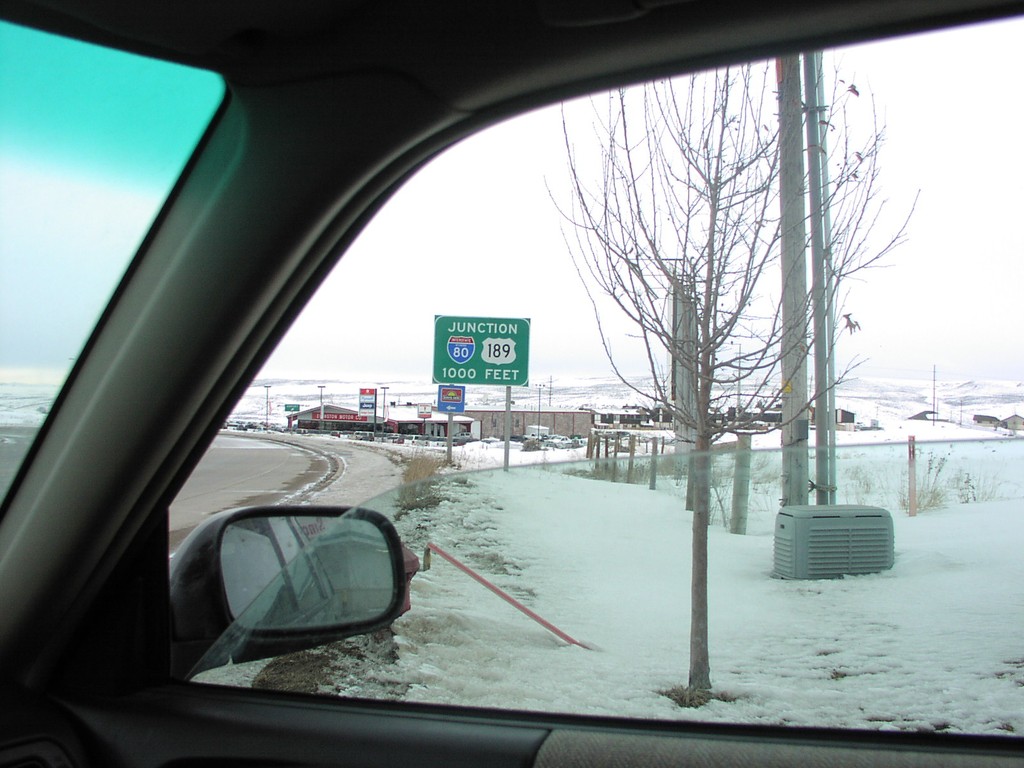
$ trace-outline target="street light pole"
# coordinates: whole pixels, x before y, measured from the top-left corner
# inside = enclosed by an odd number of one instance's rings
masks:
[[[269,430],[269,415],[270,411],[269,396],[269,390],[271,385],[264,385],[265,389],[266,397],[265,424],[265,430]]]
[[[383,398],[382,409],[382,417],[384,424],[383,430],[387,430],[387,409],[388,405],[387,398],[387,391],[390,387],[382,385],[379,385],[379,389],[383,391],[382,400]]]
[[[326,385],[318,385],[320,392],[320,408],[319,419],[317,427],[317,431],[323,431],[324,415],[323,392]]]

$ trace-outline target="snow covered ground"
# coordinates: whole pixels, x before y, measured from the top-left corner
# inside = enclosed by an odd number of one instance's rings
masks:
[[[393,516],[405,542],[421,553],[429,541],[443,548],[591,650],[567,644],[439,557],[412,581],[412,610],[395,623],[400,659],[378,669],[366,680],[329,689],[346,696],[373,696],[373,684],[384,682],[408,701],[572,713],[744,723],[1024,735],[1024,440],[964,441],[973,431],[915,422],[919,440],[918,485],[939,491],[941,504],[910,519],[900,505],[906,482],[906,433],[850,433],[840,456],[841,502],[882,505],[894,514],[895,567],[877,574],[822,581],[790,581],[772,578],[772,548],[778,489],[776,452],[755,454],[749,535],[729,535],[719,513],[710,535],[710,643],[713,688],[719,698],[699,709],[681,709],[660,692],[687,682],[691,517],[682,507],[682,485],[664,474],[653,493],[644,481],[633,485],[577,477],[578,465],[554,462],[569,452],[515,453],[518,462],[537,461],[530,466],[452,476],[441,488],[442,502],[434,508],[403,510],[394,493],[366,504]],[[473,444],[461,451],[477,467],[500,456],[498,448]],[[723,452],[716,473],[728,507],[730,456]],[[864,445],[866,435],[888,439],[888,444]]]

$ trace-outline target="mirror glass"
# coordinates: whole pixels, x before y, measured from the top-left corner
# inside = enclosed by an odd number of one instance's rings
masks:
[[[229,608],[237,624],[250,629],[317,629],[332,625],[371,622],[383,616],[392,605],[400,585],[395,582],[387,540],[384,534],[372,521],[348,516],[338,518],[311,516],[246,517],[225,528],[220,551],[220,561]]]

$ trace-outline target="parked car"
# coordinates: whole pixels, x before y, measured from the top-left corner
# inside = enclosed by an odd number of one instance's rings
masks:
[[[555,448],[566,449],[572,447],[572,442],[568,437],[561,435],[550,435],[543,439],[544,445]]]
[[[388,208],[400,188],[429,177],[430,162],[455,143],[511,117],[592,92],[768,56],[1019,15],[1021,4],[990,0],[703,3],[645,0],[430,3],[414,0],[293,3],[89,0],[0,0],[4,181],[26,182],[2,198],[3,221],[37,226],[27,238],[3,238],[3,365],[28,379],[45,347],[60,367],[39,433],[3,436],[4,480],[0,519],[0,765],[24,767],[351,766],[647,766],[651,765],[1020,766],[1023,762],[1019,592],[994,630],[980,628],[966,610],[948,634],[1017,644],[995,664],[970,670],[997,701],[981,732],[959,733],[950,723],[965,707],[956,690],[940,687],[922,729],[896,718],[882,672],[903,674],[895,648],[854,668],[840,664],[851,625],[887,638],[892,628],[874,619],[875,598],[892,585],[883,578],[850,615],[835,618],[827,592],[854,589],[862,577],[795,587],[822,612],[776,618],[770,655],[728,670],[737,676],[784,662],[796,644],[810,646],[814,662],[786,668],[790,676],[870,689],[874,730],[793,724],[788,706],[766,706],[757,720],[740,721],[728,709],[738,701],[764,702],[771,685],[739,684],[704,704],[722,718],[716,723],[664,696],[660,717],[633,717],[619,687],[601,696],[625,710],[609,717],[556,692],[557,712],[417,701],[418,688],[367,673],[343,689],[311,675],[312,695],[252,687],[249,663],[277,656],[281,665],[322,662],[332,644],[389,626],[402,609],[403,556],[387,517],[448,504],[425,484],[383,499],[394,508],[354,513],[333,546],[285,559],[246,525],[290,525],[272,504],[235,511],[195,558],[188,585],[169,576],[168,509],[233,408],[335,266],[353,269],[349,291],[379,296],[393,278],[374,263],[362,274],[354,243],[374,218],[417,234],[417,289],[463,304],[445,237],[425,238],[417,210]],[[577,560],[560,543],[611,532],[614,546],[584,564],[590,573],[620,568],[618,547],[660,543],[684,511],[649,526],[606,527],[600,514],[564,527],[559,508],[595,513],[557,492],[565,477],[546,469],[526,511],[545,510],[530,551],[506,551],[483,535],[444,578],[464,578],[503,607],[532,600]],[[447,664],[417,668],[419,684],[441,686],[455,666],[476,669],[475,691],[516,689],[515,672],[488,654],[526,614],[488,618],[482,599],[470,609],[456,601],[415,617]],[[600,686],[610,658],[595,643],[531,623],[520,648],[553,681],[566,658],[585,654],[589,685]],[[603,596],[602,621],[643,638],[652,595],[662,611],[685,591],[685,573]],[[1004,101],[971,145],[953,146],[917,172],[948,173],[952,164],[976,166],[980,147],[997,143],[1006,166],[1014,159],[1016,75],[1004,83]],[[474,264],[490,281],[476,302],[517,307],[503,290],[518,261],[490,231],[474,251]],[[678,669],[645,669],[651,689],[676,683],[689,653],[685,628],[651,637],[678,656]],[[244,681],[192,680],[183,656],[211,651]],[[374,317],[350,326],[317,324],[318,358],[332,354],[336,339],[375,335]],[[504,198],[474,188],[479,203],[509,211],[504,232],[541,221],[523,201]],[[507,578],[548,553],[536,584],[484,584],[471,576],[485,566]],[[534,606],[571,618],[591,585],[586,574],[570,585],[572,601]],[[977,82],[945,83],[940,115],[952,116]],[[951,269],[920,266],[919,278],[942,275],[965,286],[980,253]],[[405,317],[401,337],[381,345],[408,367],[415,317]],[[909,312],[916,324],[950,312],[922,295]],[[996,203],[986,191],[964,186],[945,215],[951,222],[972,196]],[[928,553],[946,572],[963,573],[959,552]],[[972,217],[972,230],[1005,225],[1012,214]],[[501,505],[481,494],[468,512],[489,513]],[[959,662],[936,663],[923,659],[933,675],[953,674]],[[428,586],[443,597],[450,586],[435,572]],[[366,648],[348,646],[341,654],[358,663]],[[457,640],[469,637],[481,652],[472,658]],[[472,228],[474,216],[460,209],[458,227]],[[814,708],[831,711],[836,701],[823,695]],[[966,73],[971,58],[948,47]],[[99,247],[85,249],[86,233],[99,234]],[[607,618],[613,607],[627,610],[628,620]],[[785,588],[763,574],[766,593]],[[745,627],[724,642],[746,644]],[[487,157],[499,162],[507,137]],[[928,64],[910,59],[923,81]]]

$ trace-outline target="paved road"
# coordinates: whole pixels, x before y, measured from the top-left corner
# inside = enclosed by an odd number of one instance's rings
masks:
[[[218,436],[176,498],[170,509],[171,549],[208,514],[238,506],[289,503],[358,504],[401,483],[401,469],[381,453],[369,447],[335,438],[231,434],[223,433]]]
[[[365,444],[329,438],[313,438],[326,442],[326,449],[335,453],[343,463],[342,474],[313,495],[313,503],[339,505],[355,505],[365,502],[402,484],[402,467],[390,458],[387,449],[371,447]]]
[[[2,499],[10,485],[23,459],[36,435],[39,431],[39,427],[33,426],[0,426],[0,499]]]

